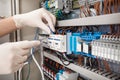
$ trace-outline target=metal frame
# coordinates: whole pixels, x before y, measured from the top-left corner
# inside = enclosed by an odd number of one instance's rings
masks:
[[[113,13],[115,14],[110,14],[97,16],[82,18],[74,19],[66,20],[58,21],[58,23],[57,27],[61,27],[61,26],[65,27],[72,26],[84,26],[97,25],[106,25],[110,24],[108,25],[113,24],[120,24],[120,13]]]

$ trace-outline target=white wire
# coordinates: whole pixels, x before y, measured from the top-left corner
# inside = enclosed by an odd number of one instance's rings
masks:
[[[37,66],[41,74],[42,78],[42,80],[45,80],[44,76],[43,71],[36,59],[33,53],[33,49],[32,47],[30,52],[33,59],[33,60]],[[37,35],[39,32],[39,28],[37,28],[36,31],[35,35],[34,40],[37,40]],[[40,40],[41,41],[44,39]]]
[[[41,74],[42,78],[42,80],[45,80],[44,76],[43,71],[36,59],[33,53],[33,49],[31,47],[31,54],[33,59],[39,70]]]
[[[39,70],[41,74],[42,78],[42,80],[45,80],[44,76],[43,71],[36,59],[33,53],[33,49],[32,47],[30,52],[33,59]],[[21,80],[21,71],[23,67],[19,69],[19,80]],[[36,33],[34,34],[36,34],[34,40],[36,40],[38,32],[39,32],[39,29],[36,29]],[[28,64],[28,62],[25,62],[24,65]],[[40,40],[42,42],[43,39],[44,41],[44,38]],[[45,37],[45,39],[46,39],[46,38]]]
[[[21,72],[24,66],[28,64],[28,62],[25,62],[22,68],[20,68],[18,72],[19,72],[18,76],[19,74],[18,79],[19,80],[21,80]]]
[[[18,73],[19,77],[18,75],[18,80],[21,80],[21,72],[22,68],[19,69],[19,75]]]

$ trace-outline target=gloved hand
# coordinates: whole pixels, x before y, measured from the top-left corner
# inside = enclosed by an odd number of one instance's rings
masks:
[[[53,15],[48,11],[43,8],[40,8],[40,9],[32,11],[32,12],[27,13],[19,15],[17,15],[13,16],[13,18],[17,28],[26,27],[24,26],[34,27],[38,27],[50,34],[51,32],[49,28],[50,27],[53,32],[55,31],[54,27],[56,22],[56,19],[54,15]]]
[[[32,47],[38,46],[40,43],[40,41],[21,41],[19,42],[5,43],[1,45],[0,46],[0,74],[9,74],[15,72],[20,68],[24,65],[23,64],[26,60],[28,56],[29,49]]]

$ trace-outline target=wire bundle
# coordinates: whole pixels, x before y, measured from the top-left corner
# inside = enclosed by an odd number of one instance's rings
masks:
[[[29,80],[30,72],[30,63],[32,59],[33,59],[33,60],[37,66],[41,74],[42,78],[42,80],[45,80],[42,68],[40,66],[34,55],[35,49],[33,48],[31,48],[30,54],[31,54],[28,58],[28,59],[24,64],[24,66],[28,64],[29,64],[28,74],[26,80]],[[38,40],[39,28],[37,28],[36,31],[35,35],[34,40]],[[18,76],[19,80],[21,80],[21,71],[23,67],[19,69],[19,78]],[[44,39],[40,40],[41,41]]]

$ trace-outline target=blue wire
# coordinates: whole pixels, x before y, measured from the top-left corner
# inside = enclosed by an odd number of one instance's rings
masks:
[[[32,60],[32,56],[35,50],[33,46],[32,48],[32,55],[29,56],[27,60],[27,62],[31,62]],[[39,28],[37,28],[35,32],[34,40],[38,40]]]
[[[55,34],[55,32],[53,32],[51,28],[48,26],[48,27],[50,30],[51,34]]]
[[[38,27],[35,32],[34,40],[38,40],[38,36],[40,29]],[[35,48],[33,46],[32,51],[32,55],[31,55],[29,56],[27,61],[30,62],[32,60],[32,56],[34,54]],[[53,32],[51,28],[48,26],[48,27],[50,30],[51,34],[55,34],[55,32]]]
[[[35,32],[34,40],[38,40],[38,36],[40,29],[38,27]],[[32,51],[32,55],[31,55],[29,56],[27,61],[30,62],[32,60],[32,56],[34,54],[35,48],[33,46]],[[51,34],[55,34],[49,26],[48,27],[50,30]]]

